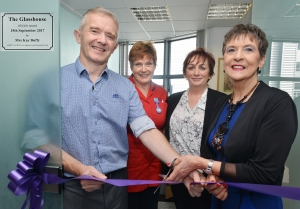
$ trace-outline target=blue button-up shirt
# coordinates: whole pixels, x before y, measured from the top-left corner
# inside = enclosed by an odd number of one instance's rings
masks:
[[[127,166],[128,148],[128,143],[126,125],[129,124],[136,137],[145,131],[156,127],[151,119],[146,115],[134,86],[128,79],[106,68],[102,74],[94,84],[90,79],[89,75],[78,59],[75,63],[62,67],[61,80],[62,132],[62,148],[69,154],[81,162],[86,165],[94,166],[99,171],[105,174]]]

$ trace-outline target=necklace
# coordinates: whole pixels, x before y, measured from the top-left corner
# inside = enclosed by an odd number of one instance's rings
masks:
[[[241,106],[243,102],[249,95],[249,94],[253,92],[255,88],[259,85],[259,80],[255,85],[241,100],[236,103],[236,105],[233,105],[233,99],[234,91],[232,94],[230,99],[229,100],[228,109],[229,111],[225,121],[223,123],[219,124],[217,131],[214,135],[213,138],[211,145],[219,151],[221,150],[221,147],[224,136],[228,131],[230,127],[229,126],[229,122],[232,117],[233,114],[239,106]]]

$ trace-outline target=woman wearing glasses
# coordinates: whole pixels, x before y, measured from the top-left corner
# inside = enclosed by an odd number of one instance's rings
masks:
[[[268,43],[265,33],[258,27],[251,24],[245,25],[239,24],[234,27],[225,35],[223,44],[224,68],[226,75],[232,79],[233,93],[226,98],[219,100],[215,106],[206,142],[201,151],[205,158],[193,156],[185,156],[190,161],[183,166],[177,166],[168,180],[177,180],[182,178],[188,170],[203,169],[208,174],[207,181],[216,182],[222,181],[274,185],[282,185],[284,166],[297,131],[297,114],[294,102],[286,92],[270,87],[262,81],[259,81],[258,76],[260,69],[264,64]],[[225,184],[206,184],[206,189],[213,194],[212,203],[212,208],[240,208],[244,209],[261,208],[283,209],[281,198],[260,193],[229,187]]]
[[[152,78],[156,67],[157,57],[155,49],[152,42],[145,42],[139,41],[134,44],[129,54],[129,60],[132,73],[129,79],[135,86],[146,113],[153,121],[158,129],[162,131],[165,123],[167,105],[166,101],[167,97],[167,93],[164,88],[152,82]],[[161,162],[145,147],[141,141],[136,139],[130,128],[128,126],[129,153],[127,170],[128,168],[128,179],[143,180],[161,180],[160,174],[161,172]],[[159,191],[154,192],[158,185],[140,185],[136,186],[128,186],[128,209],[157,209],[159,195]]]
[[[181,155],[190,154],[200,156],[200,148],[203,143],[202,139],[206,135],[214,104],[217,99],[225,94],[208,88],[208,82],[214,74],[215,61],[213,55],[205,50],[204,48],[198,48],[188,54],[183,63],[183,76],[187,79],[189,86],[188,90],[172,94],[168,99],[168,105],[165,133],[166,137],[175,150]],[[211,196],[207,191],[203,191],[201,197],[191,197],[186,187],[182,184],[171,185],[173,195],[176,208],[179,209],[195,209],[193,208],[209,209]]]

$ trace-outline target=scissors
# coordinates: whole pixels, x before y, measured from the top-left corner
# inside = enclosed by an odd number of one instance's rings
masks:
[[[169,168],[169,170],[165,176],[164,177],[162,181],[165,181],[166,178],[170,176],[171,172],[172,170],[173,172],[175,162],[177,159],[176,157],[172,162]],[[154,192],[153,194],[155,194],[160,187],[162,185],[160,184]]]

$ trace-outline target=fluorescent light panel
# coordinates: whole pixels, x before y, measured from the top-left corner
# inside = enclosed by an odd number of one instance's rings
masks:
[[[241,3],[239,4],[211,4],[208,11],[207,18],[208,19],[232,19],[243,18],[252,5],[251,3]]]
[[[138,21],[166,21],[170,20],[170,18],[169,11],[167,6],[154,6],[150,7],[146,7],[130,8],[131,11]]]

